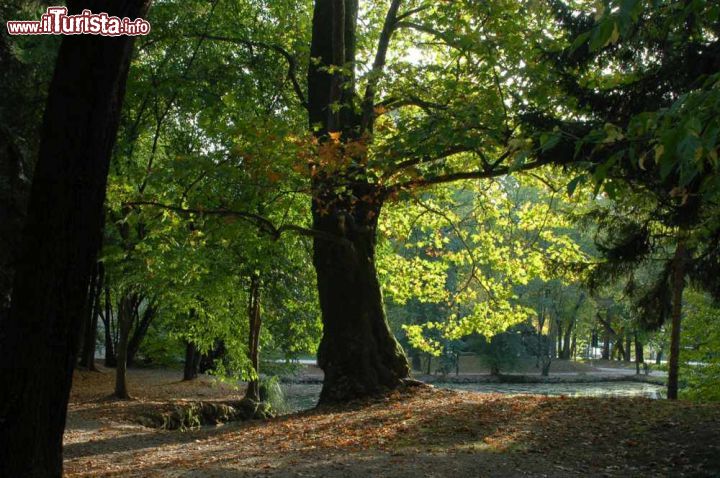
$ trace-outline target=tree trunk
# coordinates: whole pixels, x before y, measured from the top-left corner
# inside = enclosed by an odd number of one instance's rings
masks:
[[[601,358],[604,360],[610,360],[610,337],[607,331],[606,331],[604,336],[603,339],[604,340],[603,345],[602,354]]]
[[[261,287],[260,278],[257,274],[253,274],[251,278],[251,282],[248,306],[249,334],[248,337],[248,357],[253,368],[255,376],[248,383],[245,397],[257,402],[260,401],[259,380],[259,340],[261,328],[261,312],[260,308],[261,300]]]
[[[625,339],[624,356],[624,361],[626,362],[630,362],[631,360],[632,350],[631,352],[632,344],[632,339],[629,334],[626,333]]]
[[[134,318],[134,311],[137,305],[137,296],[134,294],[125,294],[121,300],[118,309],[118,319],[119,337],[117,345],[117,358],[115,388],[114,394],[117,398],[126,399],[130,398],[128,391],[126,374],[127,370],[127,354],[130,331]]]
[[[556,347],[557,353],[557,358],[562,359],[564,355],[563,344],[564,344],[564,340],[562,324],[559,319],[556,323],[557,337],[557,343]]]
[[[682,306],[682,301],[685,284],[687,248],[686,250],[685,240],[681,237],[678,241],[673,262],[672,287],[671,339],[668,374],[667,398],[675,401],[678,397],[678,384],[680,345],[681,328]]]
[[[0,477],[60,477],[62,473],[62,439],[73,372],[78,356],[78,341],[90,278],[101,242],[101,220],[109,162],[116,137],[133,43],[133,37],[102,37],[87,35],[73,35],[62,39],[48,96],[21,250],[18,256],[10,315],[0,323],[0,348],[3,352],[3,366],[0,370],[0,448],[3,458],[0,462]],[[79,13],[85,8],[104,11],[114,16],[135,18],[144,14],[150,0],[120,0],[109,2],[71,0],[67,2],[71,14]]]
[[[365,208],[357,204],[353,210],[324,215],[314,207],[315,229],[344,238],[347,244],[315,238],[314,257],[324,328],[318,354],[318,363],[325,373],[321,402],[350,400],[356,398],[378,394],[398,386],[410,374],[409,366],[401,347],[392,334],[386,320],[382,296],[375,266],[375,231],[379,208]]]
[[[96,286],[94,290],[91,294],[92,299],[91,314],[87,326],[86,326],[81,354],[80,365],[90,370],[95,371],[95,358],[98,318],[100,314],[101,300],[104,284],[104,264],[100,261],[97,266],[97,273]]]
[[[416,351],[414,352],[413,352],[411,357],[412,361],[412,369],[416,371],[421,371],[422,369],[421,355]]]
[[[643,345],[640,341],[636,332],[634,338],[635,351],[636,373],[638,375],[640,375],[641,364],[645,363],[644,362],[644,354]]]
[[[571,342],[573,338],[573,333],[572,333],[574,326],[574,320],[572,320],[565,331],[563,335],[563,341],[561,358],[568,361],[571,357],[571,350],[572,346]]]
[[[201,355],[197,349],[194,343],[187,341],[186,344],[186,351],[185,355],[184,366],[183,381],[188,381],[196,379],[198,375],[198,368]]]
[[[225,345],[223,340],[217,340],[214,345],[213,349],[206,354],[202,355],[200,360],[199,367],[199,372],[204,373],[215,368],[217,361],[222,361],[226,354],[226,350]]]
[[[314,264],[317,274],[319,297],[323,323],[323,335],[318,353],[318,365],[326,372],[320,402],[344,401],[377,394],[400,386],[410,371],[404,352],[390,331],[386,319],[375,263],[376,227],[382,204],[382,190],[374,185],[366,168],[367,153],[361,144],[351,152],[343,147],[349,143],[364,141],[363,132],[371,131],[374,114],[372,86],[368,86],[365,98],[357,102],[353,69],[328,67],[355,64],[358,0],[315,0],[310,56],[319,60],[311,63],[308,73],[308,98],[309,124],[318,141],[320,158],[313,166],[312,195],[313,227],[320,235],[314,237]],[[400,2],[392,2],[386,25],[393,24]],[[382,68],[384,60],[380,46],[373,68]],[[392,32],[384,27],[380,42],[389,41]],[[353,106],[361,103],[364,107],[361,115]],[[327,164],[342,165],[340,170]]]
[[[134,365],[136,356],[142,342],[146,335],[151,324],[157,313],[157,309],[154,304],[154,302],[149,302],[142,315],[138,320],[128,344],[127,360],[127,364],[129,367]]]
[[[103,320],[105,340],[105,354],[104,365],[107,367],[115,367],[117,364],[117,360],[114,348],[114,341],[112,335],[112,328],[113,316],[110,289],[106,284],[105,291],[105,311],[103,315]]]

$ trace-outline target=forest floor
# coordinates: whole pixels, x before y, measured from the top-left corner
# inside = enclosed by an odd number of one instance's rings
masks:
[[[130,370],[128,383],[135,400],[119,401],[108,398],[114,378],[107,370],[103,373],[77,372],[71,396],[65,440],[65,471],[67,477],[100,476],[137,477],[234,477],[256,476],[279,477],[418,477],[471,476],[504,477],[531,476],[562,477],[678,476],[699,477],[720,476],[720,406],[642,399],[509,396],[418,387],[380,399],[337,407],[327,407],[262,421],[229,424],[188,431],[165,431],[143,427],[136,422],[142,413],[172,409],[175,404],[190,401],[237,400],[242,392],[204,377],[190,383],[179,381],[182,372],[166,370]]]

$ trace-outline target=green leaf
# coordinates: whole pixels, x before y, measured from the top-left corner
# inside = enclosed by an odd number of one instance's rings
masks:
[[[567,190],[568,196],[572,197],[575,191],[579,185],[587,179],[587,176],[584,174],[574,178],[567,186]]]

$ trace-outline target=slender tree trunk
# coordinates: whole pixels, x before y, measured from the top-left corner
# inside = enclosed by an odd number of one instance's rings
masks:
[[[624,356],[624,360],[625,362],[629,362],[631,361],[632,349],[631,351],[632,345],[632,340],[631,336],[627,333],[626,332],[625,339]]]
[[[93,268],[88,289],[88,293],[86,295],[86,306],[83,314],[82,327],[80,331],[77,347],[81,352],[79,365],[83,367],[85,366],[83,360],[84,356],[82,352],[85,348],[85,341],[92,319],[93,310],[95,301],[95,295],[98,279],[97,262]]]
[[[667,396],[669,400],[676,400],[678,397],[678,383],[681,329],[682,307],[682,301],[685,284],[687,250],[684,238],[680,238],[678,242],[673,261],[672,288],[671,338],[668,375]]]
[[[257,402],[260,401],[259,380],[259,340],[261,328],[261,311],[260,307],[261,301],[261,285],[260,278],[257,274],[253,274],[251,278],[251,282],[248,307],[249,332],[248,341],[248,357],[254,370],[255,378],[248,381],[245,397]]]
[[[644,355],[643,344],[640,342],[637,332],[634,335],[635,354],[636,370],[636,375],[640,375],[641,366],[644,362]]]
[[[194,343],[187,341],[186,344],[186,349],[184,365],[183,381],[188,381],[196,379],[198,375],[198,369],[200,358],[200,354],[196,347]]]
[[[101,220],[109,162],[116,137],[133,42],[132,37],[102,37],[87,35],[70,35],[62,39],[49,92],[24,232],[14,282],[11,312],[0,324],[0,348],[3,352],[3,366],[0,370],[0,445],[0,476],[32,478],[60,477],[62,473],[62,439],[73,372],[78,356],[78,341],[90,278],[101,242]],[[112,2],[69,0],[67,4],[71,14],[78,14],[85,8],[104,11],[114,16],[135,18],[144,14],[150,0],[119,0]]]
[[[85,330],[85,335],[81,355],[80,365],[90,370],[95,371],[95,357],[97,333],[98,322],[98,318],[100,314],[101,300],[104,284],[104,264],[101,262],[98,263],[97,281],[95,289],[92,294],[92,311],[89,322]]]
[[[603,339],[604,340],[603,345],[602,354],[601,358],[604,360],[610,360],[610,337],[607,331],[606,331],[604,336]]]
[[[557,339],[557,343],[556,347],[557,353],[557,358],[562,359],[564,356],[564,351],[563,347],[564,341],[562,324],[560,320],[556,321]]]
[[[125,294],[121,300],[118,309],[118,319],[119,337],[117,345],[117,359],[115,389],[114,393],[117,398],[126,399],[130,398],[128,391],[126,374],[127,370],[127,354],[130,331],[134,318],[134,312],[136,305],[137,297],[133,294]]]
[[[157,309],[153,302],[149,302],[142,315],[138,320],[128,344],[127,361],[128,366],[130,367],[134,365],[136,356],[153,320],[157,314]]]
[[[106,284],[105,291],[105,311],[103,316],[103,320],[105,340],[105,354],[104,365],[107,367],[115,367],[117,364],[117,359],[115,354],[115,350],[112,332],[113,315],[110,288]]]
[[[422,369],[421,355],[417,352],[413,352],[412,357],[411,355],[412,363],[412,369],[417,371],[421,371]]]

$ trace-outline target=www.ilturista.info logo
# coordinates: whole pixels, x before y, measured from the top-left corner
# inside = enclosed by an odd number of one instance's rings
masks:
[[[46,13],[42,15],[40,21],[7,21],[7,30],[10,35],[74,35],[83,34],[107,36],[120,36],[125,35],[129,36],[148,35],[151,29],[150,23],[140,18],[134,20],[127,18],[121,18],[103,13],[94,14],[89,10],[84,10],[78,15],[69,15],[66,7],[48,7]]]

